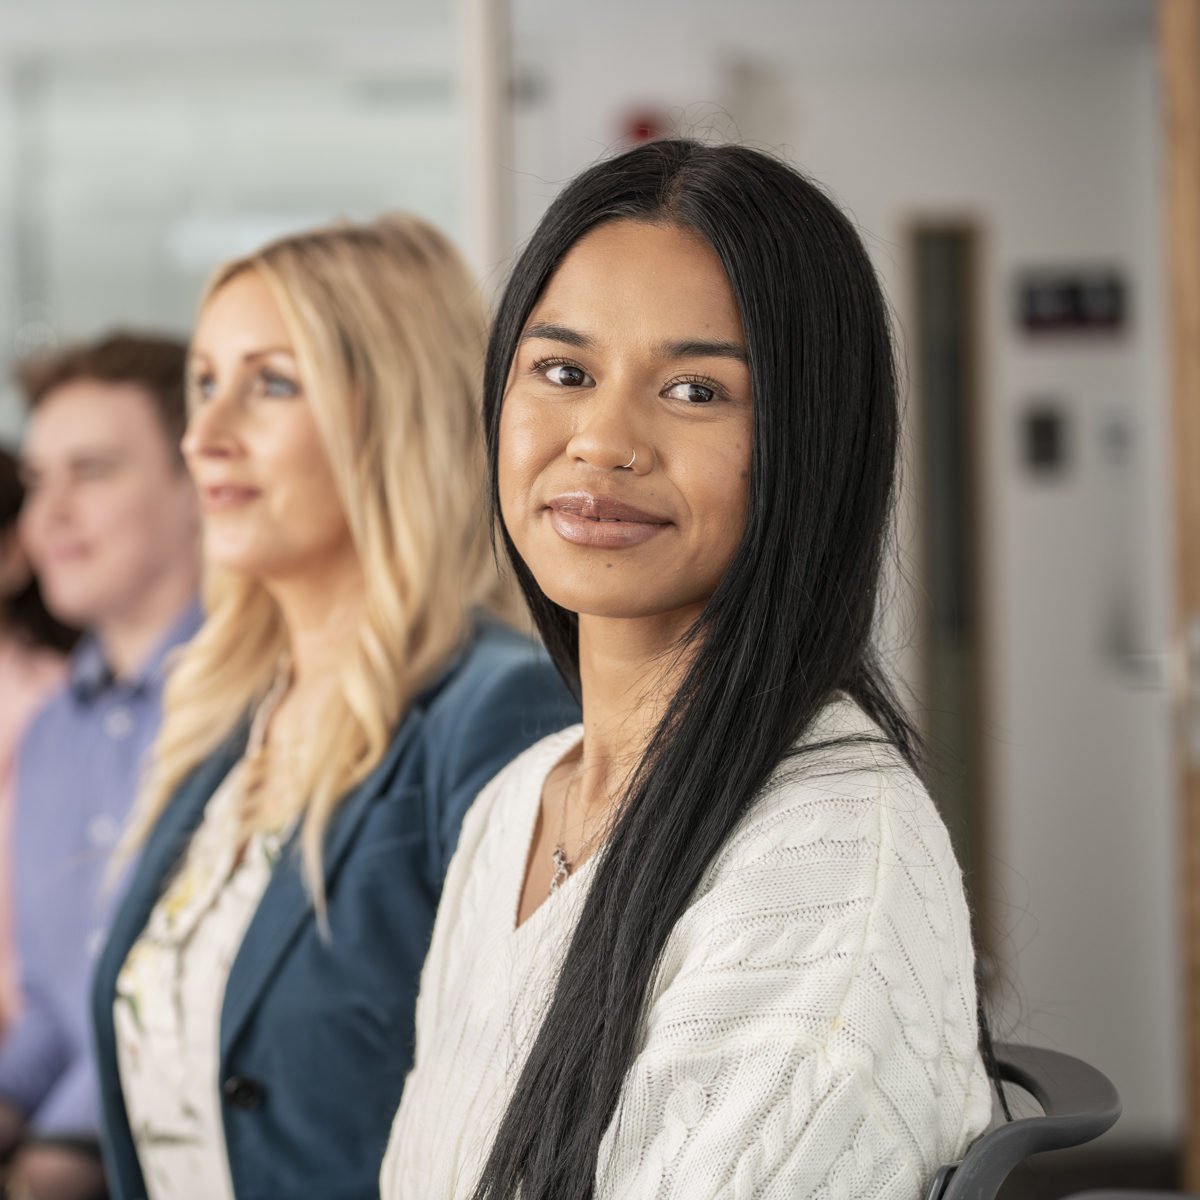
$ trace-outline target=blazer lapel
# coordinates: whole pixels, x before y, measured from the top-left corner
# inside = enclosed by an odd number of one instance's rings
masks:
[[[201,765],[172,801],[149,838],[135,867],[123,900],[114,916],[103,957],[114,989],[116,978],[132,946],[143,931],[179,856],[184,852],[201,819],[207,802],[243,752],[247,730],[240,729]]]
[[[229,1053],[294,940],[313,916],[311,899],[302,877],[299,860],[299,827],[284,850],[245,935],[228,977],[221,1017],[220,1056],[222,1073]],[[407,747],[416,735],[418,720],[416,712],[409,712],[379,765],[340,805],[325,845],[324,868],[327,893],[331,896],[337,873],[374,801],[385,791]]]
[[[242,753],[246,737],[244,726],[206,760],[180,789],[157,824],[133,870],[125,895],[113,918],[106,943],[97,962],[92,996],[95,1045],[98,1065],[102,1125],[106,1132],[106,1161],[117,1184],[114,1195],[139,1187],[137,1194],[145,1195],[121,1089],[112,1008],[117,978],[131,948],[144,929],[165,882],[201,819],[206,803]]]

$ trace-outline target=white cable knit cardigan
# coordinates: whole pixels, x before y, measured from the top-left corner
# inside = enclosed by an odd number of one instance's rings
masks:
[[[598,1157],[597,1200],[800,1198],[917,1200],[936,1167],[957,1158],[990,1121],[990,1089],[977,1049],[973,953],[961,879],[943,823],[919,781],[889,746],[857,743],[820,750],[780,767],[718,857],[671,936],[653,987],[644,1035]],[[496,1128],[547,1004],[595,864],[590,861],[519,928],[514,928],[526,861],[545,776],[582,734],[578,726],[538,742],[491,782],[468,813],[446,883],[417,1002],[416,1058],[395,1120],[381,1176],[382,1200],[466,1200],[476,1183]],[[826,707],[807,740],[880,735],[855,704],[842,700]]]

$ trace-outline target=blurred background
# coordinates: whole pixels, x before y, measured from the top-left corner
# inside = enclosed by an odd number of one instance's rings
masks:
[[[20,357],[119,327],[187,334],[199,290],[212,266],[273,236],[335,217],[411,208],[462,243],[489,293],[564,180],[605,153],[666,131],[740,140],[781,153],[821,183],[856,220],[891,296],[908,391],[905,482],[887,640],[934,747],[934,787],[966,868],[1001,1032],[1083,1056],[1115,1080],[1126,1110],[1114,1132],[1087,1153],[1106,1182],[1171,1183],[1184,1126],[1185,1050],[1177,783],[1171,720],[1172,504],[1163,101],[1154,0],[509,0],[0,0],[0,441],[19,443],[23,413],[8,376]],[[1028,1194],[1055,1194],[1049,1165],[1020,1184]]]

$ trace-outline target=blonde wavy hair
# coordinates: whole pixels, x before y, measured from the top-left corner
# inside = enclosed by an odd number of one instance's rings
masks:
[[[352,643],[289,781],[303,816],[300,838],[304,875],[319,911],[325,909],[322,858],[325,833],[342,797],[377,765],[413,696],[436,674],[464,637],[471,607],[483,603],[503,611],[510,599],[497,578],[483,519],[484,461],[479,403],[487,317],[476,285],[455,249],[436,229],[416,217],[397,214],[363,225],[344,223],[284,238],[218,269],[206,288],[200,310],[233,278],[253,270],[270,289],[291,335],[301,382],[323,441],[365,581],[365,598]],[[276,603],[258,580],[209,568],[205,580],[206,623],[172,666],[164,696],[164,719],[123,849],[128,855],[144,842],[183,779],[227,738],[268,693],[289,647],[287,631]]]

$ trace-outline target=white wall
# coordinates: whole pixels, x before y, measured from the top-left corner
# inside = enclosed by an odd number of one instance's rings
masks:
[[[973,218],[983,230],[985,558],[993,807],[990,839],[1006,968],[1016,981],[1005,1016],[1007,1031],[1079,1054],[1112,1075],[1126,1103],[1117,1137],[1170,1139],[1180,1122],[1174,833],[1166,693],[1161,684],[1168,601],[1164,356],[1156,83],[1149,2],[986,0],[716,5],[688,0],[587,4],[580,0],[515,0],[520,96],[514,154],[519,234],[526,235],[561,181],[611,147],[627,114],[640,106],[672,110],[687,128],[727,128],[726,105],[743,135],[784,151],[847,205],[863,230],[903,327],[909,311],[905,233],[914,218],[949,215]],[[1119,265],[1132,281],[1134,328],[1119,342],[1029,344],[1010,320],[1013,272],[1021,266],[1080,262]],[[1017,417],[1026,399],[1044,393],[1066,403],[1076,436],[1073,468],[1060,483],[1036,483],[1023,474],[1017,458]],[[1133,431],[1133,451],[1125,466],[1108,461],[1101,438],[1114,420]],[[1122,658],[1105,649],[1122,603],[1133,615]],[[919,672],[910,654],[900,667]]]

